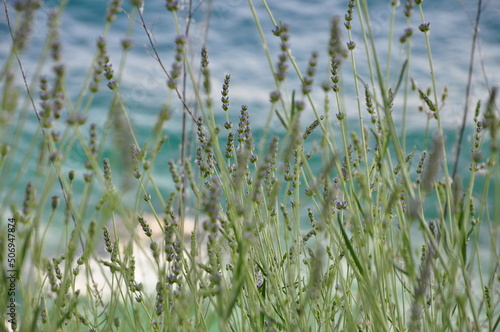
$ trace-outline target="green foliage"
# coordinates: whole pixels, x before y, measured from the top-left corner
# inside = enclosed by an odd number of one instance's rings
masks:
[[[327,49],[329,81],[316,85],[319,51],[312,52],[306,70],[301,70],[292,54],[290,25],[275,20],[265,0],[269,18],[259,17],[252,0],[247,1],[269,62],[269,73],[275,81],[275,90],[269,92],[270,106],[264,127],[253,126],[251,106],[242,105],[237,115],[231,102],[232,77],[217,73],[224,80],[220,105],[214,101],[208,48],[195,49],[181,15],[191,18],[191,7],[182,8],[177,1],[167,1],[164,17],[174,22],[178,36],[172,41],[171,66],[159,55],[150,25],[143,17],[143,1],[132,1],[124,16],[120,1],[111,1],[92,62],[78,92],[66,90],[67,80],[58,33],[67,2],[63,0],[51,15],[43,52],[28,79],[22,55],[29,42],[34,15],[41,5],[36,1],[15,1],[16,15],[4,0],[12,46],[0,73],[2,83],[0,129],[16,128],[0,142],[0,195],[3,220],[15,219],[15,233],[2,222],[0,242],[0,262],[7,267],[9,243],[15,243],[16,265],[15,296],[6,287],[0,286],[2,329],[11,328],[8,305],[14,297],[19,331],[408,331],[494,331],[500,322],[499,208],[494,206],[500,186],[497,131],[500,119],[493,89],[483,108],[478,100],[474,118],[473,141],[457,147],[459,151],[471,148],[470,168],[449,172],[450,161],[458,160],[447,147],[441,113],[448,91],[438,95],[429,38],[430,24],[424,21],[422,1],[407,1],[403,9],[407,27],[400,39],[400,66],[391,65],[392,39],[387,60],[378,57],[367,1],[348,1],[344,20],[334,17]],[[145,30],[154,64],[165,74],[167,100],[145,141],[136,134],[121,79],[132,44],[129,30],[122,44],[122,58],[118,61],[108,55],[106,34],[116,19],[124,19]],[[413,9],[420,11],[419,33],[424,34],[431,77],[430,87],[417,86],[410,76]],[[421,107],[430,151],[407,150],[406,109]],[[165,128],[175,118],[174,108],[182,109],[182,138],[176,160],[164,161]],[[98,96],[111,93],[111,101],[104,123],[96,123],[88,113]],[[360,45],[365,49],[370,78],[363,82],[356,65]],[[346,83],[355,91],[357,115],[345,107]],[[28,143],[21,139],[33,114],[38,124]],[[85,156],[78,170],[71,169],[69,159],[76,150]],[[260,23],[270,19],[276,40],[267,40]],[[402,15],[393,1],[389,29],[392,37],[395,21]],[[392,114],[396,103],[404,112],[402,125],[398,129]],[[304,123],[304,109],[314,112],[314,122]],[[271,135],[271,123],[280,123],[282,135]],[[295,75],[302,86],[291,90],[290,77]],[[281,45],[278,54],[270,53],[269,42]],[[363,40],[353,41],[353,29],[359,29]],[[2,269],[2,284],[8,279],[10,269]],[[109,151],[117,152],[122,158],[111,158]],[[50,75],[41,75],[48,67],[53,69]],[[391,85],[390,77],[399,78]]]

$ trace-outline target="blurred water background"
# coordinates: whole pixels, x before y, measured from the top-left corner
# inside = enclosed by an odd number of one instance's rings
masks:
[[[207,41],[217,122],[223,124],[226,116],[220,107],[220,89],[225,73],[231,74],[230,95],[230,117],[236,124],[241,104],[248,105],[253,129],[257,132],[263,124],[270,107],[269,94],[275,87],[257,29],[247,2],[243,0],[215,0],[210,16],[206,3],[192,2],[195,9],[190,31],[190,55],[198,64],[201,46]],[[431,23],[430,38],[438,91],[442,91],[446,84],[449,88],[449,96],[442,113],[447,135],[447,143],[451,148],[456,140],[463,112],[476,6],[476,1],[442,0],[438,1],[424,1],[425,20]],[[305,70],[312,51],[319,51],[318,72],[312,93],[320,111],[323,103],[322,81],[329,80],[329,61],[327,52],[331,19],[336,15],[343,17],[347,8],[346,2],[326,0],[284,1],[270,0],[269,5],[276,20],[282,21],[290,26],[292,52],[301,69]],[[151,48],[143,29],[135,23],[131,37],[135,46],[128,55],[120,88],[139,142],[143,142],[150,134],[159,112],[167,97],[166,76],[151,55]],[[62,17],[60,33],[63,53],[63,62],[67,69],[67,92],[74,102],[82,88],[82,78],[87,75],[95,52],[96,39],[102,35],[108,1],[98,0],[69,1]],[[500,85],[500,1],[484,1],[473,80],[468,123],[472,125],[472,114],[476,101],[481,99],[486,103],[489,87]],[[169,70],[173,61],[176,32],[172,17],[165,9],[165,2],[146,0],[143,13],[146,23],[153,34],[161,57]],[[167,192],[173,188],[165,160],[178,158],[181,132],[182,110],[180,103],[173,99],[172,119],[166,123],[164,131],[168,138],[162,157],[165,166],[159,170],[157,179],[162,189]],[[21,57],[29,78],[35,69],[47,31],[49,12],[58,5],[58,1],[48,0],[36,14],[33,32],[28,48]],[[415,35],[411,39],[413,50],[410,66],[410,74],[423,89],[432,86],[424,37],[417,29],[421,19],[415,7],[411,20]],[[390,1],[369,1],[377,50],[384,60],[388,51],[389,22],[391,10]],[[421,104],[414,92],[407,115],[407,151],[417,151],[417,157],[422,149],[427,117],[416,109]],[[108,49],[114,68],[118,67],[121,54],[121,42],[130,27],[127,13],[132,10],[127,0],[123,2],[124,11],[118,14],[115,22],[107,33]],[[392,63],[391,87],[395,85],[403,63],[405,48],[397,41],[406,27],[403,2],[398,8],[391,55]],[[104,124],[112,93],[103,84],[88,113],[88,123]],[[37,165],[35,156],[22,170],[24,174],[14,192],[2,191],[0,202],[6,203],[14,200],[21,205],[26,183],[31,181]],[[344,75],[345,101],[348,116],[356,129],[357,108],[349,61],[344,61]],[[255,1],[255,6],[273,56],[274,65],[278,61],[279,39],[272,34],[273,25],[262,3]],[[13,170],[18,170],[38,125],[36,118],[31,111],[23,130],[22,141],[17,152]],[[356,62],[360,77],[368,82],[369,77],[362,37],[356,22],[353,29],[353,40],[357,43]],[[64,166],[64,171],[75,169],[81,186],[85,160],[84,151],[75,146]],[[11,43],[4,13],[0,17],[0,64],[4,65]],[[294,74],[290,74],[287,86],[290,94],[293,89],[299,91],[302,86]],[[302,117],[304,126],[316,119],[310,107],[306,107]],[[402,110],[397,101],[394,110],[394,117],[399,128],[402,124]],[[14,124],[1,135],[1,142],[8,142],[15,129]],[[187,3],[183,3],[183,9],[179,13],[181,25],[185,25]],[[461,168],[469,167],[469,156],[467,151],[462,155]],[[121,154],[119,147],[109,147],[105,155]],[[281,124],[276,118],[271,127],[273,131],[280,132]],[[51,65],[47,64],[42,73],[51,76]],[[9,0],[11,19],[16,16]],[[188,92],[188,100],[193,100],[192,92]],[[436,127],[432,121],[431,132]]]

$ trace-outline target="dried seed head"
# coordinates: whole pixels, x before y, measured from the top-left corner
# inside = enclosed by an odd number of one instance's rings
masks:
[[[176,10],[180,9],[180,5],[179,1],[175,0],[166,0],[166,9],[169,11],[178,11]]]
[[[228,97],[230,78],[231,78],[230,74],[226,74],[222,88],[221,95],[222,95],[221,100],[222,104],[222,108],[224,111],[228,111],[229,107],[229,95]]]
[[[56,210],[59,204],[59,196],[55,195],[56,196],[52,196],[51,204],[52,210]]]
[[[111,171],[110,162],[108,158],[104,158],[103,160],[104,178],[106,182],[106,185],[107,189],[113,189],[112,179],[111,175]]]
[[[425,33],[429,31],[430,31],[430,25],[432,25],[428,22],[420,24],[418,28],[419,28],[420,31]]]
[[[341,58],[347,56],[347,51],[344,47],[342,43],[342,39],[340,25],[340,16],[335,16],[332,20],[330,32],[330,35],[328,51],[330,58],[338,57]],[[351,26],[350,21],[346,20],[345,25],[348,30]]]
[[[125,38],[120,41],[120,42],[122,49],[126,51],[126,50],[130,50],[134,45],[132,39],[126,38]]]
[[[431,189],[434,185],[435,180],[440,168],[442,159],[442,155],[444,144],[444,139],[442,135],[436,135],[434,139],[434,145],[433,149],[430,154],[424,173],[422,180],[422,184],[421,185],[423,190],[427,191]]]

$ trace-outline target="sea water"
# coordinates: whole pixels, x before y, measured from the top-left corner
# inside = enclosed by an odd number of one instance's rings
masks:
[[[127,0],[109,31],[103,32],[108,1],[89,0],[85,1],[69,1],[63,13],[59,32],[63,51],[62,60],[67,69],[66,91],[73,104],[85,87],[82,80],[88,73],[95,51],[96,38],[105,34],[110,59],[115,69],[119,67],[121,52],[120,43],[130,28],[134,46],[127,56],[120,88],[120,92],[139,142],[143,142],[149,138],[160,109],[167,100],[166,76],[155,59],[144,28],[138,23],[130,25],[131,8]],[[226,73],[231,75],[229,117],[236,124],[238,120],[240,105],[248,105],[252,128],[258,137],[270,108],[269,95],[275,87],[261,39],[247,0],[215,0],[210,11],[205,4],[194,1],[189,33],[190,37],[188,56],[198,63],[201,46],[206,45],[208,49],[216,121],[222,126],[226,117],[219,104],[221,85]],[[446,133],[446,140],[450,152],[456,141],[463,114],[476,10],[476,1],[441,0],[437,1],[424,1],[424,20],[431,23],[430,44],[438,92],[442,92],[445,85],[449,87],[449,96],[441,114]],[[290,26],[290,47],[300,69],[304,71],[312,51],[319,52],[318,71],[312,94],[320,111],[324,97],[319,85],[330,77],[327,49],[332,16],[340,16],[342,21],[346,11],[345,2],[322,0],[300,1],[285,1],[269,0],[268,4],[276,22],[282,21]],[[500,2],[484,1],[479,29],[479,38],[476,50],[469,107],[468,127],[472,126],[472,114],[475,103],[480,99],[486,102],[490,88],[500,84]],[[174,40],[178,33],[171,14],[166,10],[164,1],[146,1],[142,10],[147,28],[152,36],[161,60],[169,71],[174,55]],[[427,50],[424,35],[417,29],[422,20],[415,6],[411,20],[413,30],[410,75],[424,90],[432,84]],[[29,80],[34,72],[47,31],[49,12],[57,7],[59,1],[46,1],[35,17],[33,30],[28,49],[20,55]],[[385,72],[388,54],[391,1],[368,1],[376,48]],[[406,150],[419,152],[426,148],[423,141],[428,122],[427,116],[416,110],[420,103],[415,92],[410,98],[406,121],[407,135]],[[393,34],[394,42],[390,53],[391,69],[388,86],[395,88],[405,58],[406,46],[401,46],[398,40],[407,26],[402,4],[396,8],[397,15]],[[172,116],[163,129],[168,138],[164,150],[163,160],[178,158],[182,123],[182,107],[175,95],[171,95]],[[342,75],[345,102],[350,128],[357,130],[357,105],[350,61],[346,58]],[[273,64],[277,64],[280,40],[272,34],[274,25],[262,3],[254,0],[255,9],[269,47]],[[112,93],[101,83],[101,89],[87,113],[89,123],[103,124],[106,119]],[[370,79],[362,35],[355,17],[353,23],[352,40],[356,42],[355,56],[359,78],[368,83]],[[24,127],[13,168],[19,168],[38,125],[35,115],[31,112]],[[2,203],[22,202],[25,185],[35,174],[37,158],[26,165],[15,192],[3,192]],[[74,169],[81,175],[86,157],[77,143],[62,167],[64,172]],[[4,64],[11,45],[5,14],[0,20],[0,64]],[[172,182],[165,163],[163,170],[158,171],[157,182],[165,192],[172,190]],[[289,102],[294,89],[298,94],[302,86],[290,67],[287,97]],[[181,1],[182,7],[178,14],[181,29],[186,29],[189,2]],[[398,130],[402,127],[403,115],[401,102],[396,101],[393,113]],[[309,105],[301,115],[304,126],[312,122],[315,117]],[[108,147],[104,155],[112,157],[120,151],[127,151],[129,147]],[[12,125],[1,137],[1,143],[8,143],[16,128]],[[280,123],[276,117],[271,126],[271,134],[284,132]],[[187,101],[193,106],[194,96],[188,86]],[[51,75],[51,64],[42,70],[42,74]],[[468,167],[468,156],[462,158],[461,166]],[[436,123],[432,120],[429,129],[431,138]],[[15,13],[9,1],[11,20],[15,20]],[[75,189],[83,187],[80,177]],[[343,42],[349,41],[344,29]],[[17,72],[18,86],[22,88],[20,77]]]

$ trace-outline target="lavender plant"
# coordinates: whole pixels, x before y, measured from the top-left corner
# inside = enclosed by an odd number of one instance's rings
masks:
[[[500,178],[498,154],[500,115],[496,101],[497,88],[490,87],[488,100],[477,100],[474,116],[470,125],[465,111],[460,137],[470,127],[472,141],[459,141],[454,155],[442,116],[449,88],[439,95],[429,35],[432,25],[424,19],[424,1],[390,2],[388,58],[380,57],[367,1],[347,1],[344,16],[332,18],[329,43],[312,52],[304,69],[294,56],[294,23],[278,21],[266,0],[261,1],[268,15],[259,14],[253,1],[247,0],[269,67],[261,70],[274,81],[262,128],[254,121],[261,115],[252,104],[236,106],[232,94],[236,84],[230,74],[212,71],[206,39],[199,48],[191,31],[197,6],[192,2],[166,1],[162,19],[171,21],[176,31],[167,57],[157,44],[158,33],[144,15],[149,3],[141,1],[109,1],[100,37],[96,36],[95,53],[77,91],[69,90],[64,45],[59,36],[68,1],[60,1],[50,15],[40,58],[28,72],[25,50],[30,44],[34,17],[44,6],[40,1],[16,1],[10,4],[3,1],[10,42],[0,73],[1,101],[0,192],[3,220],[15,219],[15,241],[8,236],[13,230],[1,222],[0,253],[2,281],[16,271],[10,287],[0,287],[2,330],[37,331],[338,331],[495,331],[500,323],[499,209],[496,204]],[[147,52],[155,69],[163,74],[165,99],[147,138],[139,135],[127,98],[128,90],[123,75],[128,65],[134,27],[144,30]],[[423,33],[431,87],[418,85],[412,77],[412,37]],[[406,114],[409,109],[420,109],[427,125],[424,146],[410,146]],[[119,54],[110,51],[108,32],[120,20],[128,23]],[[171,152],[169,124],[180,125],[180,149]],[[95,120],[92,110],[105,95],[109,103],[104,115]],[[346,102],[348,88],[354,92],[354,113]],[[399,38],[393,36],[399,20],[407,22]],[[392,63],[391,50],[400,48],[400,62]],[[81,152],[81,166],[71,162],[76,150]],[[482,4],[480,0],[474,28],[477,32]],[[220,95],[213,92],[217,78],[222,82]],[[471,166],[459,170],[460,155]],[[198,4],[210,14],[211,4],[202,1]],[[327,57],[327,67],[321,72],[320,58]],[[273,40],[263,30],[271,23]],[[367,74],[359,68],[360,61],[366,61]],[[402,121],[395,118],[396,109],[403,111]]]

